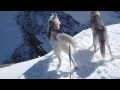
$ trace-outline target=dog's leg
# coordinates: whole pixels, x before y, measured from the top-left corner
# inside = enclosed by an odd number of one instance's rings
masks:
[[[73,56],[72,55],[71,60],[76,70],[77,68],[78,70],[78,67],[74,59],[73,60]]]
[[[106,42],[106,46],[108,47],[111,57],[112,60],[114,60],[114,58],[112,54],[110,46],[108,40]]]
[[[70,62],[70,67],[71,65],[71,60],[73,64],[75,69],[78,69],[76,62],[74,60],[73,55],[72,57],[71,47],[69,43],[69,50],[67,51],[70,51],[65,53],[69,56]]]
[[[61,59],[62,58],[58,57],[59,62],[58,66],[56,70],[58,70],[60,68],[61,64]]]
[[[97,43],[97,37],[95,36],[96,37],[92,36],[94,37],[93,40],[94,51],[94,55],[96,53]]]
[[[91,16],[90,25],[91,29],[93,38],[94,38],[94,33],[95,29],[94,26],[94,22]],[[93,41],[92,46],[94,46],[94,42]]]
[[[61,60],[60,56],[61,54],[61,50],[59,46],[59,45],[56,44],[57,47],[54,48],[54,52],[59,61],[59,63],[57,69],[58,70],[60,68],[61,64]]]
[[[90,47],[91,49],[94,45],[94,37],[93,35],[93,39],[92,46]]]
[[[59,61],[60,66],[61,64],[61,59],[62,58],[58,57]]]

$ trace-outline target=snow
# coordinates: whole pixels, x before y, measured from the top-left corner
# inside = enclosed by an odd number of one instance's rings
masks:
[[[23,41],[24,41],[20,31],[17,24],[15,20],[15,15],[19,12],[17,11],[0,11],[0,64],[4,62],[6,59],[10,59],[9,58],[15,50],[17,48],[21,45]],[[116,24],[120,22],[120,20],[119,15],[112,11],[101,11],[101,17],[105,23],[105,25]],[[72,15],[73,18],[83,24],[85,24],[89,22],[89,15],[90,11],[64,11],[64,12],[69,14]],[[45,51],[50,52],[52,47],[50,46],[49,48],[50,42],[49,44],[48,40],[45,35],[41,36],[41,34],[37,36],[38,39],[44,43],[41,45],[44,49]],[[41,24],[43,19],[42,19],[39,17],[37,17],[39,22],[39,26]],[[78,29],[74,30],[77,31],[77,30]]]
[[[15,20],[15,16],[17,13],[17,11],[0,11],[0,62],[1,64],[2,60],[6,59],[7,57],[11,55],[16,48],[19,47],[20,43],[21,45],[22,40],[22,36],[19,29],[18,28]]]
[[[103,20],[106,26],[107,25],[118,24],[120,21],[119,15],[112,11],[100,11],[101,13],[101,17]],[[90,11],[63,11],[66,13],[71,15],[74,19],[83,24],[86,24],[84,23],[89,22],[90,16]]]
[[[120,33],[120,24],[115,24],[113,25],[107,26],[109,38],[109,40],[112,52],[115,59],[116,60],[110,60],[110,55],[107,48],[106,49],[106,56],[105,60],[102,60],[101,57],[100,51],[98,50],[94,57],[93,54],[93,47],[91,47],[92,45],[92,33],[90,29],[84,30],[78,34],[74,36],[74,39],[76,39],[78,43],[78,47],[77,47],[76,51],[73,56],[74,56],[75,60],[77,63],[79,67],[79,69],[77,70],[73,69],[73,64],[71,70],[70,69],[69,60],[68,56],[64,53],[63,52],[61,56],[62,60],[62,64],[60,68],[58,69],[57,70],[57,66],[59,62],[55,55],[54,56],[54,52],[52,51],[44,56],[28,61],[23,62],[15,64],[14,65],[2,68],[0,68],[0,78],[3,79],[70,79],[70,70],[72,74],[71,75],[72,79],[120,79],[120,47],[120,39],[119,41]]]

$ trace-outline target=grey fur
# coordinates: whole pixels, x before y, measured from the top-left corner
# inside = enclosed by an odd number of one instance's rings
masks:
[[[105,44],[106,44],[108,48],[112,59],[114,59],[112,54],[108,39],[107,29],[104,24],[100,17],[100,12],[98,11],[91,11],[90,16],[90,24],[93,35],[93,39],[94,53],[96,53],[96,47],[99,42],[101,54],[104,59],[105,57]]]

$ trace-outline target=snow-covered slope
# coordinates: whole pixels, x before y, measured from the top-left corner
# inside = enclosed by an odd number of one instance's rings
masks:
[[[108,30],[109,40],[112,52],[115,58],[115,60],[110,60],[110,56],[107,47],[106,50],[106,56],[105,60],[102,60],[101,57],[99,50],[97,52],[94,57],[93,54],[93,47],[91,47],[92,43],[92,34],[90,29],[86,30],[85,30],[74,36],[74,37],[78,42],[78,46],[76,51],[74,54],[75,61],[76,61],[79,67],[79,69],[78,70],[74,70],[72,64],[72,79],[117,79],[119,78],[120,80],[120,47],[120,39],[119,41],[120,33],[120,24],[117,24],[113,25],[107,26]],[[46,55],[42,57],[39,57],[35,59],[28,61],[16,64],[8,67],[2,68],[0,68],[0,78],[3,79],[11,79],[9,78],[16,79],[69,79],[70,77],[70,72],[69,74],[70,68],[69,63],[69,59],[63,52],[61,56],[62,58],[62,63],[61,67],[57,70],[58,60],[54,54],[54,52],[52,51]]]
[[[4,64],[13,63],[24,61],[38,57],[38,55],[42,56],[43,55],[46,53],[50,52],[52,49],[52,48],[47,37],[47,22],[52,12],[56,12],[61,22],[63,27],[63,31],[64,31],[70,34],[70,35],[74,35],[84,29],[89,28],[89,15],[90,11],[49,11],[38,11],[40,12],[32,11],[19,11],[21,12],[15,11],[0,11],[0,64]],[[105,23],[105,25],[109,25],[119,23],[120,21],[120,14],[118,11],[117,13],[114,11],[101,11],[101,17]],[[30,36],[32,36],[25,33],[26,30],[30,33],[36,38],[36,40],[42,42],[42,44],[38,45],[38,47],[35,44],[34,46],[31,44],[32,40]],[[24,31],[22,28],[23,26],[27,28]],[[16,19],[16,15],[18,16]],[[33,41],[35,42],[37,41]],[[39,49],[37,48],[39,47]]]

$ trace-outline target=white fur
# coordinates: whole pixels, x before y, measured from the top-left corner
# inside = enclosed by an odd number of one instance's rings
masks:
[[[61,51],[61,47],[60,44],[55,38],[57,34],[58,33],[52,32],[51,33],[50,41],[53,49],[56,56],[60,58]]]
[[[70,43],[75,50],[77,46],[77,42],[73,39],[73,37],[69,35],[64,33],[61,33],[57,35],[57,39],[60,40],[58,41],[62,43],[63,42],[67,44],[69,44]]]
[[[60,56],[62,51],[64,51],[69,57],[69,52],[70,54],[69,49],[69,43],[75,50],[76,46],[76,43],[72,36],[69,35],[64,33],[59,33],[56,31],[52,31],[50,37],[50,41],[55,54],[58,58],[61,63],[61,59]],[[50,25],[54,26],[54,29],[57,30],[61,27],[60,26],[61,22],[60,23],[58,16],[57,18],[57,14],[56,13],[53,17],[53,15],[49,17],[51,18],[48,20],[48,25],[49,23],[48,27]],[[73,50],[71,53],[71,56],[72,60],[71,60],[73,63],[75,68],[77,68],[77,65],[74,60],[72,54],[73,54]],[[50,23],[52,19],[53,21],[54,19],[54,23]],[[71,46],[70,49],[72,49]]]
[[[52,21],[56,23],[57,29],[61,29],[60,28],[61,23],[56,13],[54,14],[52,14],[49,19],[48,21],[48,26],[50,26],[50,23],[49,22]]]
[[[48,21],[49,23],[50,19],[51,21],[54,16],[54,14],[52,13]],[[48,23],[48,25],[49,25],[49,24]]]
[[[56,32],[52,32],[51,34],[50,41],[55,54],[59,59],[61,57],[61,53],[62,51],[68,55],[69,57],[69,44],[72,45],[73,48],[71,48],[71,56],[72,54],[71,58],[72,56],[72,61],[76,69],[77,65],[75,61],[74,62],[73,53],[75,52],[73,52],[76,47],[76,43],[72,37],[66,34],[62,33],[57,34]],[[56,41],[55,37],[56,35],[57,39]]]

